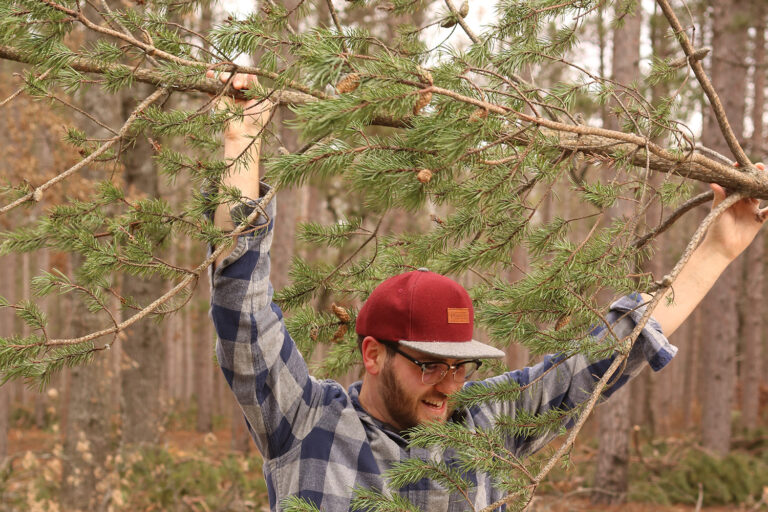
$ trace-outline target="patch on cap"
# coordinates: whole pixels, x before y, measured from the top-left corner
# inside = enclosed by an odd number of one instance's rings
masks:
[[[447,308],[447,320],[449,324],[468,324],[470,321],[469,308]]]

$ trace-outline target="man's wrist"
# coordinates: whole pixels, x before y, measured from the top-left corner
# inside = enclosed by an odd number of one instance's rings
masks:
[[[739,254],[732,254],[723,244],[714,242],[706,237],[693,255],[701,258],[707,269],[723,271],[727,266],[737,258]]]

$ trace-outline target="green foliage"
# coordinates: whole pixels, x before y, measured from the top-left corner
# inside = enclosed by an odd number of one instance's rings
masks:
[[[682,503],[696,503],[699,495],[699,484],[702,485],[704,504],[708,506],[755,503],[760,500],[764,488],[768,483],[768,460],[742,453],[734,452],[720,458],[697,450],[691,450],[673,467],[667,468],[649,480],[639,482],[633,486],[633,495],[640,499],[651,497],[657,502]]]
[[[275,187],[333,184],[344,192],[332,223],[309,222],[299,228],[299,241],[321,249],[321,257],[293,260],[290,284],[275,294],[301,352],[309,359],[320,345],[328,347],[327,356],[312,370],[320,376],[339,376],[354,370],[360,358],[353,329],[357,305],[386,277],[422,266],[466,281],[476,307],[476,322],[500,348],[519,341],[534,354],[605,356],[618,342],[588,334],[603,323],[607,307],[597,297],[648,289],[651,279],[637,270],[651,253],[633,248],[642,216],[652,200],[673,206],[691,194],[689,183],[669,178],[655,191],[629,163],[635,151],[602,142],[581,155],[560,139],[602,109],[616,118],[621,130],[649,140],[668,140],[673,154],[687,155],[690,138],[675,118],[690,90],[682,85],[683,73],[669,61],[655,58],[649,73],[635,84],[618,84],[581,66],[574,50],[601,1],[497,1],[494,18],[469,46],[458,48],[444,22],[455,17],[424,0],[348,1],[342,15],[363,15],[353,23],[324,25],[314,3],[301,1],[294,9],[272,0],[245,18],[230,17],[204,34],[185,29],[179,21],[210,3],[206,1],[149,0],[96,14],[123,39],[96,33],[83,45],[72,34],[81,5],[74,1],[11,0],[0,5],[0,44],[16,47],[32,65],[24,75],[24,92],[37,100],[59,104],[63,93],[89,94],[88,87],[129,95],[140,81],[160,83],[173,95],[202,86],[206,70],[231,71],[241,54],[256,55],[260,84],[247,91],[246,98],[289,103],[294,116],[287,126],[301,135],[303,147],[274,150],[264,143],[265,180]],[[0,235],[0,254],[53,250],[73,254],[79,262],[73,274],[47,269],[33,280],[36,297],[70,293],[111,326],[113,296],[129,314],[148,306],[119,293],[124,279],[157,277],[172,285],[201,276],[201,260],[185,266],[164,256],[169,247],[230,246],[233,238],[214,225],[209,215],[221,205],[233,207],[250,202],[237,188],[222,186],[223,177],[257,164],[248,153],[222,158],[219,139],[228,125],[249,119],[240,105],[211,109],[206,100],[168,102],[164,99],[133,113],[127,135],[115,144],[120,124],[95,119],[98,126],[66,128],[62,139],[84,158],[100,153],[87,171],[103,180],[89,195],[50,201],[45,214],[18,221]],[[493,429],[470,433],[456,425],[429,425],[412,432],[413,445],[457,449],[456,466],[415,461],[391,470],[396,485],[433,477],[454,494],[468,488],[462,470],[488,471],[504,489],[525,495],[520,462],[505,449],[506,438],[558,432],[577,410],[498,418]],[[0,339],[0,374],[4,380],[20,378],[42,385],[59,369],[89,361],[104,343],[53,343],[43,312],[33,301],[10,304],[0,298],[0,307],[12,307],[33,334]],[[224,483],[217,469],[185,464],[174,473],[168,453],[147,452],[124,469],[159,507],[193,491],[192,481],[211,491]],[[139,196],[118,181],[126,149],[144,139],[151,142],[154,162],[176,195],[179,184],[193,188],[170,200]],[[513,384],[467,387],[451,399],[463,407],[517,398],[526,391]],[[373,491],[357,491],[356,510],[415,510],[406,500]],[[365,21],[373,8],[397,15],[419,12],[420,26],[401,26],[386,34]],[[681,94],[648,102],[644,85],[677,84]],[[3,185],[2,199],[14,200],[38,189],[37,181]],[[189,287],[151,313],[159,318],[182,306],[192,296]],[[617,25],[640,5],[636,0],[616,1]],[[315,305],[332,300],[350,310],[347,321]],[[269,126],[250,141],[282,142],[285,134]],[[294,499],[283,505],[290,510],[315,510],[311,504]],[[94,74],[78,69],[84,61],[106,69]],[[439,44],[423,35],[434,28]],[[573,203],[562,211],[554,209],[565,200]],[[558,135],[549,125],[566,126]],[[150,473],[150,463],[163,471]]]
[[[284,510],[286,512],[321,512],[314,504],[296,496],[290,496],[281,502],[281,510]]]
[[[394,495],[388,495],[376,490],[355,488],[354,493],[351,510],[362,512],[417,512],[421,510],[411,503],[408,499],[396,494]]]
[[[243,461],[237,455],[226,455],[218,458],[215,462],[207,458],[179,458],[163,448],[145,448],[135,453],[127,453],[122,456],[123,462],[119,464],[115,468],[120,478],[120,488],[126,503],[126,510],[130,507],[138,508],[146,504],[153,504],[164,509],[172,509],[186,497],[200,497],[207,507],[215,507],[222,500],[221,489],[228,489],[230,497],[239,492],[243,496],[259,496],[263,499],[266,492],[264,481],[256,476],[261,468],[261,458],[255,457]]]
[[[426,478],[438,483],[450,492],[465,492],[473,484],[465,478],[463,474],[454,467],[448,466],[445,462],[439,461],[425,461],[418,458],[404,459],[403,461],[387,471],[386,476],[388,482],[397,489],[419,481]]]

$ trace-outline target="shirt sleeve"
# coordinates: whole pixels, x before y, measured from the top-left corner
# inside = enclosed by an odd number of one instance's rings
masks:
[[[286,329],[280,308],[272,302],[273,290],[269,281],[270,267],[269,252],[273,237],[275,200],[264,206],[268,219],[262,213],[254,223],[253,229],[238,237],[234,251],[211,273],[211,315],[217,334],[216,355],[224,375],[242,409],[256,444],[265,458],[277,457],[290,450],[317,420],[318,411],[315,406],[322,392],[320,384],[309,376],[307,366]],[[232,212],[233,218],[245,219],[255,206],[252,204],[247,208]]]
[[[536,414],[542,414],[555,409],[567,411],[588,400],[597,383],[604,375],[618,354],[604,359],[591,362],[586,356],[578,355],[566,359],[561,355],[548,355],[537,365],[508,373],[468,385],[490,385],[511,381],[526,387],[518,399],[510,403],[491,403],[469,410],[476,425],[482,427],[493,426],[495,418],[501,415],[515,416],[521,410]],[[628,357],[622,371],[617,373],[602,396],[608,397],[641,371],[647,363],[655,371],[662,369],[676,354],[677,348],[669,343],[657,322],[652,317],[643,328]],[[642,317],[645,309],[640,295],[634,294],[620,299],[613,304],[607,318],[613,332],[619,339],[629,335]],[[509,440],[511,450],[517,455],[524,457],[542,448],[558,434],[557,428],[544,434],[518,437]],[[606,327],[594,329],[592,335],[598,337],[605,335]],[[574,422],[571,418],[564,425],[570,428]]]

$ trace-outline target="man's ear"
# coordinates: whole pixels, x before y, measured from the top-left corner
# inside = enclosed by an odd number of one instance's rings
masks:
[[[386,347],[371,336],[366,336],[362,342],[361,348],[363,363],[367,373],[374,375],[377,375],[382,369],[386,359],[387,355]]]

